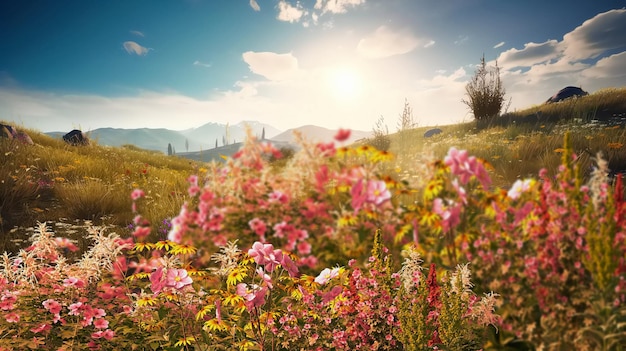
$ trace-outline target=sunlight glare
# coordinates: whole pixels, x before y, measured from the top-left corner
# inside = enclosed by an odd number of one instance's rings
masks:
[[[339,100],[350,100],[356,98],[361,91],[362,85],[362,81],[360,75],[354,69],[348,68],[340,68],[335,70],[331,75],[330,82],[333,93]]]

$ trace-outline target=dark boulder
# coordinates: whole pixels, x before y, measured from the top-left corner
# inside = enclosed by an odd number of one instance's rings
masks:
[[[554,95],[547,100],[546,103],[552,103],[562,101],[571,98],[575,97],[579,97],[588,95],[587,92],[578,87],[569,86],[564,88],[559,91]]]
[[[0,124],[0,138],[14,139],[17,135],[17,132],[12,126],[8,125]]]
[[[442,130],[438,128],[434,128],[429,130],[424,133],[424,138],[428,138],[438,134],[442,133]]]
[[[85,134],[80,130],[74,130],[71,131],[63,136],[63,140],[69,144],[74,146],[79,145],[88,145],[89,141]]]

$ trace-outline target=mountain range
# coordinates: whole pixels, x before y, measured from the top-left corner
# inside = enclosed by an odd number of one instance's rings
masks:
[[[100,128],[85,132],[89,138],[100,145],[117,147],[125,145],[133,145],[143,149],[160,151],[164,153],[168,153],[168,145],[171,145],[174,153],[181,156],[202,160],[213,159],[222,155],[230,155],[238,150],[240,145],[245,139],[249,129],[251,134],[258,139],[264,138],[278,147],[297,148],[296,133],[300,134],[305,139],[318,142],[330,142],[338,131],[312,125],[281,131],[270,125],[254,121],[245,121],[234,125],[222,124],[211,122],[195,128],[179,131],[161,128],[157,129],[147,128],[130,129],[112,128]],[[372,132],[360,131],[353,130],[347,142],[351,142],[361,139],[371,137]],[[59,139],[68,132],[49,132],[45,134]]]

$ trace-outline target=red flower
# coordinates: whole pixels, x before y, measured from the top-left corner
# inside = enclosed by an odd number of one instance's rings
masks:
[[[339,142],[341,142],[345,141],[350,137],[351,131],[348,129],[339,129],[337,133],[334,137],[335,140]]]

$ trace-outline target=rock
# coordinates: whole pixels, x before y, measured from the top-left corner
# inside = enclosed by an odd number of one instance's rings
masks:
[[[579,97],[588,95],[587,92],[578,87],[569,86],[564,88],[559,91],[554,95],[547,100],[546,103],[552,103],[562,101],[574,97]]]
[[[424,138],[428,138],[438,134],[442,133],[442,130],[438,128],[434,128],[429,130],[424,133]]]

